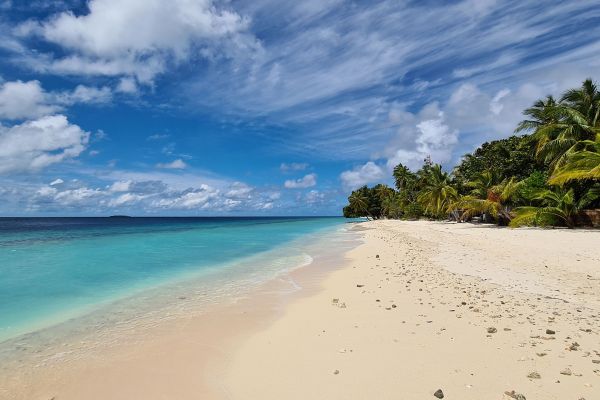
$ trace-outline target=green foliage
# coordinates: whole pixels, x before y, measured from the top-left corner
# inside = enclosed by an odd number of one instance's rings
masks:
[[[402,218],[407,219],[414,220],[418,219],[423,216],[424,212],[424,211],[420,204],[416,202],[414,202],[405,206],[403,210]]]
[[[473,181],[484,172],[488,172],[499,181],[507,177],[514,177],[519,180],[524,179],[535,171],[542,171],[544,168],[536,159],[532,151],[535,144],[530,136],[511,136],[510,138],[484,143],[471,154],[465,155],[460,163],[453,171],[456,180],[463,194],[469,191],[465,187],[468,181]]]
[[[516,214],[515,218],[511,221],[510,226],[515,227],[525,225],[547,226],[548,225],[565,225],[570,228],[573,228],[575,224],[575,218],[578,212],[591,202],[600,197],[600,188],[593,188],[587,191],[585,195],[576,200],[574,189],[557,188],[553,190],[548,189],[539,191],[536,197],[541,203],[539,207],[531,206],[519,207],[515,210]]]
[[[516,195],[522,205],[533,205],[536,201],[537,196],[539,192],[550,188],[547,183],[548,177],[547,172],[535,171],[530,176],[523,180],[521,186],[518,191]]]
[[[446,215],[450,204],[457,199],[458,193],[452,182],[450,175],[442,170],[441,165],[436,164],[423,169],[420,175],[421,183],[421,189],[417,196],[417,202],[421,204],[425,214],[437,218],[441,218]]]
[[[374,219],[383,217],[412,219],[424,216],[442,219],[450,215],[458,219],[467,220],[475,216],[513,226],[530,225],[564,225],[573,228],[578,213],[587,207],[600,207],[600,92],[592,79],[586,79],[581,87],[566,91],[558,101],[552,96],[539,100],[523,112],[526,118],[517,125],[516,132],[529,131],[528,135],[516,136],[484,143],[471,154],[466,154],[450,175],[427,157],[421,168],[415,172],[400,163],[392,170],[396,190],[380,183],[371,189],[365,186],[352,192],[348,204],[344,209],[344,216],[352,217],[363,216]]]

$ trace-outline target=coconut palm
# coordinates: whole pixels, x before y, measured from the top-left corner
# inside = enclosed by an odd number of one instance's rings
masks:
[[[390,196],[394,193],[394,190],[388,186],[384,184],[377,184],[373,189],[375,193],[376,196],[382,201]]]
[[[576,200],[574,189],[567,190],[563,188],[559,188],[555,190],[543,190],[535,197],[543,204],[539,207],[530,206],[524,207],[519,207],[515,209],[516,215],[510,223],[510,227],[516,227],[524,225],[552,225],[558,223],[565,225],[570,228],[575,227],[575,218],[578,213],[589,204],[596,199],[600,197],[600,188],[596,187],[589,190],[578,200]]]
[[[382,214],[389,218],[400,218],[402,214],[402,200],[400,194],[393,191],[386,196],[382,201]]]
[[[484,198],[480,198],[473,194],[464,196],[459,199],[451,205],[451,208],[462,210],[461,220],[466,220],[476,215],[485,214],[489,215],[503,223],[509,222],[512,218],[512,201],[515,197],[522,183],[513,178],[503,180],[500,184],[491,187],[487,192]]]
[[[452,184],[451,178],[449,174],[443,171],[439,164],[435,164],[427,169],[423,176],[423,187],[417,196],[417,200],[423,207],[426,213],[436,217],[441,217],[447,212],[449,205],[457,199],[458,193],[456,189]]]
[[[397,189],[401,191],[406,190],[404,191],[409,191],[414,189],[417,180],[416,175],[412,172],[405,166],[399,163],[393,170],[393,176],[395,180],[395,184]]]
[[[600,121],[600,93],[596,84],[590,79],[586,79],[583,83],[581,88],[568,90],[562,97],[561,102],[565,102],[571,107],[579,111],[584,116],[591,126],[597,126]]]
[[[358,212],[362,212],[372,219],[374,219],[369,209],[370,205],[370,200],[368,196],[364,191],[360,189],[352,192],[348,199],[351,208]]]
[[[581,141],[593,140],[600,131],[599,121],[600,105],[600,93],[592,80],[588,79],[583,83],[581,88],[570,90],[563,95],[559,103],[556,103],[552,97],[548,97],[545,101],[537,101],[532,108],[525,110],[524,114],[532,118],[521,122],[515,130],[533,130],[533,137],[537,140],[536,153],[538,158],[549,164],[551,172],[564,166],[571,155],[582,149]]]
[[[553,175],[549,179],[550,184],[564,185],[564,184],[572,181],[593,180],[600,180],[600,134],[595,141],[584,141],[579,143],[579,146],[583,148],[568,155],[564,166],[554,171]]]
[[[553,96],[547,96],[545,100],[539,100],[535,102],[533,106],[523,111],[523,114],[530,117],[532,119],[527,119],[520,122],[515,130],[516,132],[525,131],[534,131],[534,133],[540,128],[552,123],[558,122],[553,109],[558,105]]]
[[[471,189],[470,194],[474,196],[482,199],[487,197],[490,190],[494,187],[500,183],[500,179],[494,172],[489,170],[486,170],[476,175],[474,179],[468,182],[467,182],[465,186]]]

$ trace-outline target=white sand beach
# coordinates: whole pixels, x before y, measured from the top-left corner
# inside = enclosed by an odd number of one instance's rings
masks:
[[[140,340],[92,359],[77,360],[51,371],[38,368],[21,381],[9,380],[11,391],[2,395],[12,399],[257,399],[435,399],[434,394],[440,389],[445,399],[497,399],[592,400],[600,398],[600,231],[555,229],[511,229],[485,225],[381,220],[356,224],[352,228],[363,236],[363,243],[348,253],[344,264],[323,271],[310,266],[291,274],[304,289],[287,297],[274,294],[283,281],[272,282],[253,297],[202,316],[139,334]]]

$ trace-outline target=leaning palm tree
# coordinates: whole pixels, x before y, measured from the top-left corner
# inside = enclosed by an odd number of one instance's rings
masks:
[[[554,171],[553,175],[549,179],[549,184],[562,185],[571,181],[594,180],[600,180],[600,135],[598,135],[595,141],[583,141],[578,144],[583,148],[568,155],[564,166]]]
[[[447,212],[449,205],[457,199],[458,193],[456,189],[453,185],[449,174],[443,171],[439,164],[435,164],[429,168],[423,178],[424,181],[423,186],[417,197],[417,201],[422,205],[426,213],[436,217],[441,217]]]
[[[596,187],[589,190],[577,201],[573,189],[566,190],[562,188],[555,190],[543,190],[539,192],[535,198],[542,203],[540,207],[529,206],[525,207],[519,207],[515,209],[516,216],[510,222],[510,227],[516,227],[526,225],[536,225],[540,226],[553,225],[560,223],[572,229],[575,225],[575,218],[579,211],[596,199],[600,197],[600,188]]]

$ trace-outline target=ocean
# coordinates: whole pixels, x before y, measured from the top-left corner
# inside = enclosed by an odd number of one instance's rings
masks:
[[[185,305],[198,300],[213,302],[225,296],[235,296],[282,273],[311,262],[314,250],[325,243],[321,238],[344,230],[347,225],[345,219],[335,217],[305,218],[139,218],[114,217],[110,218],[0,218],[0,342],[13,343],[51,329],[62,332],[55,327],[69,326],[63,331],[89,329],[107,323],[119,324],[128,319],[135,319],[137,314],[156,312],[174,299],[179,301],[177,310],[185,310]]]

